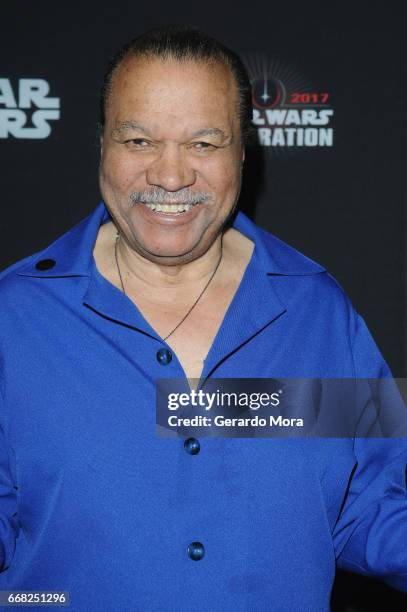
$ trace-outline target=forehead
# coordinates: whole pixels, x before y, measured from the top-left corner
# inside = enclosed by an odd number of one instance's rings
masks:
[[[136,121],[149,119],[154,122],[187,120],[191,122],[221,122],[234,126],[237,120],[238,94],[235,80],[231,71],[228,67],[216,61],[203,62],[203,61],[130,57],[124,59],[114,72],[106,112],[106,121],[114,124],[125,121]]]

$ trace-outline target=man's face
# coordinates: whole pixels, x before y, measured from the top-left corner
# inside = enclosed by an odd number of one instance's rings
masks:
[[[106,113],[106,122],[102,139],[102,155],[100,169],[100,186],[103,197],[115,221],[133,249],[151,261],[167,264],[175,264],[194,259],[205,252],[219,234],[220,229],[234,207],[240,190],[241,166],[244,158],[237,107],[237,91],[233,77],[229,70],[219,63],[179,62],[154,58],[129,58],[124,60],[115,73]],[[181,204],[186,210],[179,213],[173,203]],[[161,206],[171,206],[160,211]]]

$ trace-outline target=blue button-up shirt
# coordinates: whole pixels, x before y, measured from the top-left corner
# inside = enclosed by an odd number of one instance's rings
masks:
[[[327,611],[336,567],[379,576],[397,588],[407,591],[407,498],[405,478],[407,448],[404,440],[201,438],[199,453],[186,452],[182,438],[163,439],[156,436],[155,383],[158,378],[186,376],[175,354],[167,366],[157,362],[156,351],[167,347],[132,301],[99,273],[92,252],[100,225],[111,218],[102,202],[94,212],[48,247],[3,271],[0,280],[0,358],[1,378],[0,453],[0,590],[68,590],[73,610],[203,610]],[[233,226],[256,244],[252,257],[205,361],[202,378],[345,377],[382,377],[390,374],[364,323],[338,285],[324,269],[256,225],[240,212]],[[54,262],[37,266],[44,258]]]

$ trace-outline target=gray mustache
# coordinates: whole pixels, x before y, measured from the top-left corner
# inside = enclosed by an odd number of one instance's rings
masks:
[[[197,192],[193,193],[189,190],[181,190],[177,192],[168,192],[160,188],[156,188],[148,192],[144,191],[135,191],[130,196],[130,200],[132,204],[138,203],[161,204],[185,204],[194,205],[200,202],[204,202],[210,199],[211,195],[205,192]]]

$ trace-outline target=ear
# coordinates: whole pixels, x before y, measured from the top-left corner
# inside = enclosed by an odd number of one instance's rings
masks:
[[[102,157],[103,149],[103,133],[104,131],[102,126],[100,122],[98,122],[97,125],[97,131],[96,136],[99,141],[100,149],[100,153]]]
[[[245,158],[245,147],[242,147],[241,160],[241,166],[243,166]]]

